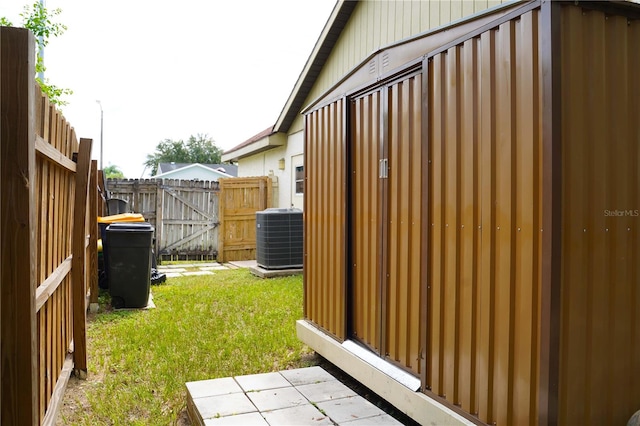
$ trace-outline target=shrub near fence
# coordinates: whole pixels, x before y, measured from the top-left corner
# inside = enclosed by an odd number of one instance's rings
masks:
[[[0,375],[1,391],[0,424],[53,424],[71,371],[83,376],[87,373],[85,324],[88,296],[97,297],[96,216],[97,212],[96,165],[90,161],[91,140],[83,139],[78,143],[73,129],[41,93],[34,79],[34,37],[28,30],[0,27],[0,244],[0,322],[1,362]]]

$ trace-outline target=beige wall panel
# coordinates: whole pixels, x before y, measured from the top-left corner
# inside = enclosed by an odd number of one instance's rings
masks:
[[[310,189],[305,197],[305,293],[305,317],[341,340],[345,339],[345,241],[344,230],[346,222],[345,204],[346,200],[346,148],[344,130],[344,99],[309,114],[306,118],[305,160],[306,186]]]
[[[562,72],[562,145],[563,149],[562,272],[560,384],[559,424],[624,424],[639,407],[640,395],[634,379],[640,372],[640,343],[638,321],[640,314],[640,211],[640,172],[640,128],[638,122],[640,115],[640,86],[637,75],[640,64],[640,27],[638,21],[572,6],[564,6],[562,10]]]
[[[432,205],[430,305],[429,325],[430,329],[429,376],[433,391],[484,421],[501,425],[536,423],[536,396],[537,358],[540,265],[539,260],[540,235],[539,230],[540,182],[540,76],[538,60],[538,10],[532,12],[433,57],[429,67],[429,135],[432,163],[430,186]]]

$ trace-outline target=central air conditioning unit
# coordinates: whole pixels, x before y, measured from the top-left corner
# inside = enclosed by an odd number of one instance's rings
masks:
[[[301,209],[289,208],[271,208],[263,211],[256,212],[256,254],[258,266],[267,269],[286,269],[303,268],[303,215]]]

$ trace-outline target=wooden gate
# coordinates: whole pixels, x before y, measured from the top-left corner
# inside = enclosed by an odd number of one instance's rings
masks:
[[[186,259],[211,260],[216,258],[218,251],[218,192],[218,183],[209,181],[195,181],[164,179],[123,180],[108,180],[107,184],[111,197],[127,200],[131,211],[142,214],[155,228],[155,251],[159,259]]]
[[[189,253],[189,257],[209,258],[214,256],[217,250],[216,244],[218,236],[218,194],[212,186],[216,182],[188,181],[181,181],[182,186],[159,184],[159,191],[160,200],[156,214],[159,219],[156,229],[156,238],[158,242],[158,255],[167,256],[177,255]]]
[[[272,183],[269,177],[246,177],[241,178],[224,178],[219,180],[221,199],[219,213],[220,228],[218,246],[218,262],[226,262],[236,260],[248,260],[256,258],[256,232],[255,213],[271,206],[272,190]]]

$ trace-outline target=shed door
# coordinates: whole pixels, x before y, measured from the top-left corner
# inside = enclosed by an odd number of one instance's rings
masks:
[[[417,375],[420,373],[420,344],[425,328],[420,322],[421,304],[421,219],[423,202],[421,196],[421,107],[422,79],[419,73],[353,99],[351,103],[351,234],[352,272],[351,277],[352,301],[351,336],[381,356]]]

